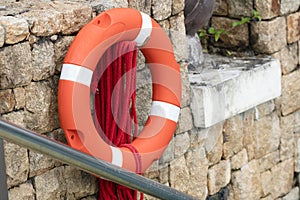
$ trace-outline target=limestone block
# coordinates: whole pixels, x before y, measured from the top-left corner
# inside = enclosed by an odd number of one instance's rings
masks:
[[[67,193],[66,196],[67,199],[79,199],[83,197],[91,195],[96,193],[98,189],[97,178],[91,175],[79,170],[74,168],[75,167],[66,166],[65,169],[64,174],[64,178],[66,182]]]
[[[13,91],[15,99],[16,104],[15,105],[15,109],[21,109],[25,107],[25,89],[22,87],[17,87],[19,88],[14,88]]]
[[[0,90],[0,103],[1,101],[0,108],[0,113],[4,113],[9,112],[13,110],[15,105],[15,100],[14,95],[11,89],[6,89],[8,90]]]
[[[173,160],[174,158],[174,137],[170,142],[168,146],[165,150],[163,154],[159,160],[159,162],[162,166],[163,165]]]
[[[271,169],[272,176],[271,193],[274,199],[277,197],[284,195],[290,192],[292,188],[293,184],[294,170],[294,161],[291,157],[291,159],[284,161],[275,166]]]
[[[48,36],[56,34],[60,32],[62,28],[61,26],[63,18],[63,14],[57,11],[50,9],[48,9],[46,13],[45,10],[31,10],[28,12],[23,13],[21,16],[28,21],[31,33],[37,36]]]
[[[209,195],[215,194],[217,192],[222,188],[226,186],[230,181],[231,177],[231,165],[229,160],[222,160],[217,164],[208,169],[208,187]]]
[[[193,121],[191,111],[189,107],[184,107],[186,108],[182,108],[180,112],[178,123],[178,127],[176,131],[176,133],[183,133],[192,129],[193,127]]]
[[[159,170],[159,182],[165,184],[163,183],[167,183],[169,180],[169,167],[167,166],[163,166],[165,167],[161,167]]]
[[[66,195],[66,182],[64,178],[64,167],[59,167],[51,170],[41,175],[34,177],[34,186],[36,190],[36,199],[43,200],[64,199],[65,199]]]
[[[265,0],[263,1],[259,0],[255,0],[254,3],[256,11],[259,13],[262,19],[270,19],[279,15],[280,13],[280,4],[279,0]]]
[[[26,123],[24,121],[25,116],[25,112],[21,110],[22,111],[15,112],[11,112],[7,114],[4,114],[1,116],[3,119],[15,124],[24,128],[26,127]]]
[[[299,80],[300,74],[300,69],[282,77],[282,95],[280,99],[281,103],[281,111],[284,116],[289,114],[299,109],[300,107],[300,100],[299,102],[300,94],[300,78]]]
[[[41,42],[34,44],[33,43],[32,52],[32,63],[33,73],[32,71],[34,81],[38,81],[49,78],[50,77],[54,75],[55,69],[54,48],[54,46],[52,42],[46,40],[42,40]]]
[[[54,160],[47,156],[43,154],[38,153],[33,151],[29,151],[29,164],[30,162],[29,169],[30,167],[29,177],[31,177],[39,175],[55,167],[55,163],[58,162]]]
[[[251,28],[251,38],[253,38],[253,46],[255,51],[259,53],[273,53],[280,50],[285,47],[287,43],[286,34],[286,25],[285,18],[283,17],[279,17],[269,21],[263,21],[252,23]]]
[[[83,198],[80,200],[96,200],[98,199],[94,196],[91,196]]]
[[[174,52],[175,58],[178,61],[176,62],[182,61],[186,59],[188,55],[187,54],[187,46],[184,21],[184,16],[183,12],[180,12],[178,15],[170,17],[169,19],[170,23],[170,38],[173,45]]]
[[[28,24],[26,20],[21,18],[18,18],[10,16],[0,16],[0,25],[2,25],[5,29],[5,43],[10,44],[14,44],[24,40],[29,36]]]
[[[295,149],[294,145],[295,141],[294,143],[294,136],[292,135],[291,137],[287,138],[281,138],[280,141],[280,160],[286,160],[294,156],[294,147]]]
[[[244,113],[244,129],[243,127],[244,139],[243,144],[245,148],[247,151],[248,160],[251,160],[255,158],[255,150],[257,145],[256,143],[255,136],[254,132],[255,134],[254,118],[255,120],[254,113],[254,109],[251,109]]]
[[[235,154],[239,152],[243,149],[243,136],[244,138],[243,129],[243,120],[241,115],[236,115],[236,116],[229,119],[225,121],[224,125],[223,134],[224,138],[223,155],[225,159],[232,157]]]
[[[175,15],[179,13],[184,10],[185,1],[183,0],[173,0],[172,9],[172,15]]]
[[[299,193],[299,187],[296,187],[294,188],[286,195],[281,199],[283,200],[298,200],[300,198]]]
[[[259,61],[257,60],[247,59],[242,61],[240,60],[231,59],[227,60],[220,61],[216,60],[216,63],[220,69],[207,69],[201,73],[190,73],[189,77],[191,85],[191,106],[194,122],[194,126],[199,127],[208,127],[231,117],[235,115],[246,111],[262,103],[280,96],[281,92],[281,74],[280,65],[278,60],[273,60],[263,59]]]
[[[175,158],[177,158],[181,156],[186,153],[187,149],[188,150],[190,146],[190,138],[188,133],[186,131],[185,133],[179,134],[176,135],[174,141],[174,152]]]
[[[267,154],[261,158],[259,159],[258,160],[259,166],[259,170],[260,172],[264,172],[270,169],[276,165],[280,162],[280,153],[277,149],[277,151],[275,151],[271,153]]]
[[[28,176],[29,169],[29,165],[28,154],[27,149],[21,147],[12,143],[11,143],[4,141],[4,148],[5,158],[6,168],[7,182],[8,188],[10,188],[26,181]]]
[[[255,156],[256,158],[260,158],[267,154],[275,151],[278,149],[280,142],[281,130],[279,124],[279,119],[277,115],[275,114],[270,115],[272,116],[268,116],[261,119],[255,122],[255,133],[254,131],[256,143],[257,145],[255,151]]]
[[[83,4],[76,3],[70,2],[55,2],[53,7],[61,13],[63,13],[63,17],[61,25],[60,23],[62,33],[67,35],[70,34],[74,33],[78,31],[91,20],[92,13],[92,9],[90,6]]]
[[[239,169],[248,163],[248,158],[246,149],[242,149],[241,151],[231,157],[230,161],[231,165],[231,168],[234,170]]]
[[[190,105],[190,101],[191,93],[189,80],[188,73],[187,63],[183,62],[185,63],[181,63],[180,69],[181,73],[182,89],[181,107],[183,108],[188,106]]]
[[[280,60],[281,64],[282,72],[284,75],[289,73],[291,72],[297,67],[299,59],[298,51],[298,44],[296,43],[290,45],[285,47],[278,52],[275,53],[274,52],[273,57]]]
[[[74,36],[66,36],[59,38],[54,44],[54,53],[56,68],[56,70],[60,72],[61,70],[63,61],[70,45],[74,38]]]
[[[268,170],[268,171],[263,172],[261,175],[261,180],[262,192],[262,196],[264,196],[269,195],[271,198],[272,186],[275,183],[272,183],[272,175],[271,171]],[[273,197],[272,199],[274,199]]]
[[[26,118],[27,128],[37,132],[42,133],[49,132],[59,127],[59,122],[57,112],[57,96],[54,90],[54,83],[50,79],[46,81],[38,82],[33,82],[25,88],[26,90]]]
[[[294,135],[294,160],[295,168],[295,172],[300,172],[300,134],[298,133]]]
[[[30,44],[27,42],[23,43],[22,43],[0,49],[0,89],[13,88],[19,86],[21,86],[28,85],[32,79],[31,70],[32,72]]]
[[[253,1],[243,0],[227,0],[228,8],[228,12],[229,16],[234,17],[251,16],[252,16],[253,5]]]
[[[216,1],[215,2],[214,14],[213,12],[214,15],[226,16],[228,13],[228,9],[227,0],[218,0]]]
[[[9,199],[16,200],[35,200],[35,191],[31,183],[24,183],[26,184],[22,184],[9,190],[8,195]]]
[[[300,5],[300,2],[297,0],[281,0],[281,5],[280,5],[281,7],[280,12],[282,15],[290,13],[297,11]]]
[[[186,164],[186,160],[184,156],[182,156],[172,161],[170,164],[169,180],[172,187],[185,193],[189,190],[189,182],[190,177],[188,168]]]
[[[235,199],[258,199],[260,198],[262,193],[261,180],[260,174],[258,168],[258,162],[255,160],[251,160],[248,164],[244,166],[238,171],[232,173],[231,181],[232,183],[232,188]]]
[[[0,47],[2,47],[4,45],[5,41],[5,33],[6,35],[4,27],[0,25]]]
[[[255,107],[255,119],[257,120],[265,116],[271,114],[274,110],[275,108],[275,104],[273,100],[269,101],[268,101]]]
[[[128,0],[128,7],[137,9],[149,15],[151,15],[151,0]]]
[[[230,34],[221,34],[221,35],[218,42],[213,41],[216,46],[227,47],[244,47],[249,46],[249,29],[247,24],[241,25],[242,26],[237,26],[232,29],[232,27],[232,23],[238,21],[224,17],[212,17],[211,21],[212,25],[211,26],[218,30],[222,29],[227,30],[233,29],[230,32]]]
[[[139,130],[142,130],[143,127],[146,122],[148,115],[150,112],[152,100],[151,95],[152,97],[152,86],[150,83],[152,82],[145,83],[144,85],[140,86],[139,85],[140,80],[145,77],[142,75],[141,77],[141,73],[137,73],[137,81],[138,83],[136,92],[137,94],[137,98],[136,100],[137,104],[138,116]]]
[[[223,151],[223,142],[224,140],[222,132],[223,128],[223,126],[222,122],[211,127],[207,130],[207,135],[206,140],[204,145],[209,163],[210,166],[215,164],[219,162],[221,159]]]
[[[300,40],[300,29],[299,25],[300,17],[300,12],[296,12],[298,13],[290,14],[287,18],[287,41],[288,43],[292,43],[297,41]]]
[[[152,11],[154,19],[160,21],[166,19],[170,17],[172,13],[172,0],[160,1],[156,0],[152,0]]]
[[[208,192],[207,187],[207,181],[208,165],[208,161],[206,157],[204,148],[198,148],[200,147],[188,152],[186,155],[186,161],[190,176],[189,179],[189,188],[187,192],[189,194],[195,197],[200,200],[205,200],[207,196]]]

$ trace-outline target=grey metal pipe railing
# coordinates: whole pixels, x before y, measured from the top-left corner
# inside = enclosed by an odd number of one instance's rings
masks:
[[[19,127],[11,123],[0,120],[0,137],[6,140],[49,156],[59,161],[76,167],[91,174],[107,179],[114,182],[161,199],[180,200],[192,200],[197,199],[172,188],[159,183],[121,168],[78,151],[66,145],[37,134],[25,129]]]

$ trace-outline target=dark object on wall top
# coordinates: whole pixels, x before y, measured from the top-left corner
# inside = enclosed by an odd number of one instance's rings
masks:
[[[185,0],[185,6],[184,10],[185,22],[186,32],[187,34],[192,36],[201,28],[208,22],[212,15],[213,10],[214,8],[215,0]]]

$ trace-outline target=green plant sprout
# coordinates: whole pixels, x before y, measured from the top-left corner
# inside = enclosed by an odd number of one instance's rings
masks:
[[[224,34],[229,35],[230,33],[235,27],[245,25],[243,24],[249,23],[253,21],[261,21],[261,17],[258,11],[254,10],[253,11],[253,16],[251,17],[241,17],[241,19],[232,23],[232,27],[228,30],[222,29],[215,29],[214,27],[210,27],[207,29],[201,29],[197,32],[199,32],[199,38],[201,39],[209,36],[214,38],[215,42],[217,42],[220,38],[222,34]]]

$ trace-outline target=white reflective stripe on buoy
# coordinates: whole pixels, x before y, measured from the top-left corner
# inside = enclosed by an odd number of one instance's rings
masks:
[[[122,151],[118,148],[111,146],[110,147],[112,151],[112,159],[111,163],[117,166],[122,167],[123,163],[123,158]]]
[[[91,82],[93,74],[93,71],[84,67],[72,64],[63,64],[63,65],[61,73],[60,80],[67,80],[83,84],[89,87],[90,87]]]
[[[175,105],[160,101],[153,101],[152,103],[151,112],[150,110],[150,115],[155,116],[157,116],[165,118],[173,121],[177,123],[180,111],[180,107],[176,106]]]
[[[137,43],[137,46],[143,46],[146,42],[150,36],[152,31],[152,21],[150,16],[142,12],[140,12],[142,19],[142,26],[138,35],[135,39],[134,41]]]

